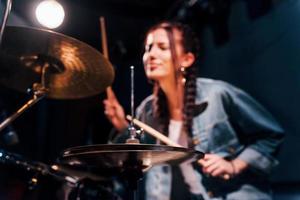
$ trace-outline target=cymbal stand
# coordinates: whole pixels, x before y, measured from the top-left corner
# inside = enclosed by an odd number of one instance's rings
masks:
[[[41,83],[33,83],[32,91],[33,93],[33,97],[30,99],[20,108],[14,113],[6,119],[0,124],[0,132],[4,129],[10,124],[18,117],[29,108],[35,104],[47,95],[48,90],[45,86],[46,80],[45,82],[46,72],[50,65],[47,63],[46,62],[42,68],[41,81]]]
[[[138,195],[137,188],[139,179],[141,179],[143,175],[142,171],[140,169],[140,164],[136,159],[134,155],[133,157],[129,157],[127,162],[126,165],[128,165],[124,178],[126,179],[129,187],[130,193],[129,191],[130,199],[136,200],[138,199]],[[134,124],[133,120],[130,120],[130,124],[128,130],[130,135],[128,139],[126,141],[127,144],[139,144],[140,142],[138,138],[137,137],[137,131],[135,127],[134,128]],[[131,114],[134,119],[134,66],[130,66],[131,74]]]
[[[6,2],[6,6],[2,22],[1,26],[0,35],[0,47],[2,44],[2,40],[4,31],[7,21],[9,15],[11,10],[12,4],[12,0],[7,0]]]
[[[137,131],[135,127],[134,128],[134,123],[132,119],[130,122],[130,124],[128,130],[130,135],[128,139],[127,138],[126,143],[137,144],[141,143],[140,142],[138,138],[137,140]],[[131,114],[133,117],[134,119],[134,66],[132,66],[130,67],[131,73]]]
[[[46,89],[44,84],[45,82],[45,75],[46,69],[49,67],[45,66],[43,67],[42,76],[42,82],[41,84],[37,83],[34,83],[32,89],[33,87],[33,97],[18,110],[13,114],[3,121],[0,125],[0,132],[4,129],[13,121],[19,116],[26,110],[36,103],[46,95],[46,93],[47,89]],[[12,4],[12,0],[7,0],[6,2],[6,6],[2,22],[0,32],[0,47],[2,46],[2,42],[4,31],[8,18],[9,15],[11,11]]]

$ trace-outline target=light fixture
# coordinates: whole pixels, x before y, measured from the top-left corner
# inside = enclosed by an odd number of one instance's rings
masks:
[[[48,28],[53,29],[59,27],[62,23],[65,15],[64,10],[61,4],[54,0],[45,0],[47,1],[42,1],[36,8],[35,14],[36,14],[37,19],[40,24]]]

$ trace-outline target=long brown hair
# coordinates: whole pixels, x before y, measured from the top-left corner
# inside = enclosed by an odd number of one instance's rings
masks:
[[[183,116],[184,130],[189,134],[191,134],[193,115],[193,111],[195,104],[196,88],[197,64],[199,48],[199,43],[197,38],[195,34],[189,26],[176,22],[164,21],[154,26],[153,26],[148,30],[147,35],[155,30],[162,28],[166,30],[169,40],[170,44],[170,48],[174,66],[178,66],[177,56],[175,51],[174,30],[178,30],[181,34],[181,43],[185,52],[185,53],[190,52],[194,54],[196,60],[191,66],[186,69],[184,73],[184,77],[186,80],[184,88],[184,99]],[[161,129],[164,133],[168,133],[168,126],[170,118],[166,97],[163,91],[157,82],[154,82],[153,92],[155,99],[154,97],[153,105],[154,117],[158,119]],[[178,71],[179,70],[175,69],[175,76],[178,77]]]

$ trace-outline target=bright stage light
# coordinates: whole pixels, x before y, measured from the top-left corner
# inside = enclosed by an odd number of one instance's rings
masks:
[[[37,6],[36,11],[36,16],[39,23],[48,28],[52,29],[56,28],[62,24],[63,20],[65,15],[63,7],[56,1],[54,0],[47,0],[42,2]]]

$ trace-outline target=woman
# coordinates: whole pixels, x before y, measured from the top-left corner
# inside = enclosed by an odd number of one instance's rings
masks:
[[[198,43],[194,34],[188,27],[178,23],[168,22],[162,22],[152,27],[146,35],[143,59],[146,75],[154,84],[153,94],[145,99],[137,109],[137,118],[154,128],[163,133],[167,133],[170,139],[184,146],[196,149],[205,153],[205,158],[200,160],[195,164],[182,163],[179,167],[171,167],[167,165],[154,166],[147,174],[145,180],[145,199],[226,199],[248,200],[259,199],[271,199],[268,177],[270,170],[278,163],[274,157],[283,136],[283,130],[266,110],[245,92],[225,82],[201,78],[196,78],[196,70],[198,55]],[[116,129],[121,132],[128,126],[123,109],[111,91],[104,102],[105,113]],[[145,134],[145,143],[158,143],[155,139]],[[197,108],[205,103],[209,103],[204,111],[199,113]]]

